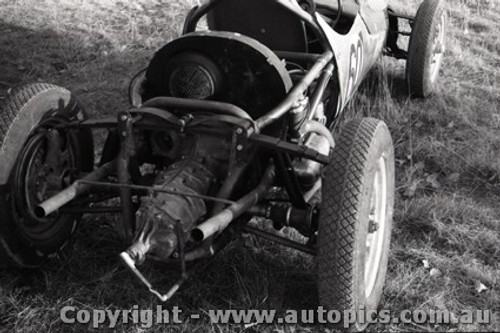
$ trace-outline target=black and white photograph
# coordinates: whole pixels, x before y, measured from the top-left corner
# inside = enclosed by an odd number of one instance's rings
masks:
[[[0,0],[0,332],[332,333],[337,332],[500,332],[500,0]]]

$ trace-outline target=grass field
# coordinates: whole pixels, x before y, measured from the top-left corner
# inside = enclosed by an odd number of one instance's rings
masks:
[[[458,316],[462,310],[490,309],[497,314],[490,324],[431,325],[419,324],[370,326],[368,330],[397,332],[430,331],[500,331],[500,3],[496,0],[447,0],[449,27],[446,55],[437,94],[426,100],[408,99],[402,87],[405,62],[381,58],[346,111],[349,117],[368,115],[383,119],[389,125],[395,144],[397,168],[396,208],[388,275],[382,308],[397,312],[404,310],[449,310]],[[0,0],[0,99],[10,87],[33,82],[48,82],[64,86],[73,91],[91,114],[111,114],[128,106],[127,86],[131,77],[148,63],[155,50],[179,34],[185,13],[197,1],[137,0]],[[116,219],[101,217],[84,220],[66,251],[36,271],[0,270],[0,330],[24,332],[59,331],[87,331],[88,325],[64,325],[59,318],[59,310],[69,304],[81,309],[125,309],[137,304],[142,310],[159,304],[119,262],[117,255],[120,245],[111,227]],[[187,313],[196,312],[201,314],[208,309],[311,309],[317,306],[314,263],[307,257],[251,237],[246,237],[219,256],[185,285],[169,304],[176,304]],[[267,326],[211,325],[207,318],[194,321],[186,319],[182,325],[152,327],[150,331],[200,332],[331,332],[328,327],[320,325]],[[156,285],[167,287],[176,277],[161,266],[146,265],[145,270]],[[118,324],[117,331],[142,332],[140,325]],[[410,13],[416,10],[418,0],[402,1],[398,4]]]

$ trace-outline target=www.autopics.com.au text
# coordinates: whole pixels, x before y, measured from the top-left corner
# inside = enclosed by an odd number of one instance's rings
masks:
[[[269,324],[273,323],[282,324],[339,324],[346,328],[355,322],[362,323],[399,324],[397,323],[408,324],[412,323],[419,324],[471,324],[475,323],[484,324],[490,323],[495,314],[488,310],[465,310],[458,314],[443,310],[432,310],[428,311],[422,310],[404,310],[396,314],[388,310],[372,311],[367,311],[362,307],[356,311],[327,310],[320,306],[316,309],[300,310],[287,310],[279,312],[272,309],[261,310],[253,309],[240,310],[232,309],[216,309],[208,310],[202,315],[209,318],[212,324]],[[197,313],[186,314],[177,305],[165,310],[160,304],[154,309],[141,309],[136,304],[130,309],[115,310],[105,309],[78,309],[74,306],[65,306],[60,311],[60,318],[64,324],[89,324],[94,328],[104,327],[115,328],[119,323],[128,324],[137,324],[144,328],[149,328],[154,325],[171,324],[181,324],[188,319],[199,320],[202,316]]]

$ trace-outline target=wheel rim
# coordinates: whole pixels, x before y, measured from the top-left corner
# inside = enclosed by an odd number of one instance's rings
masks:
[[[445,50],[445,14],[443,13],[439,21],[434,39],[433,48],[431,58],[431,62],[430,69],[431,73],[430,77],[432,82],[435,82],[438,76],[442,60]]]
[[[386,162],[383,156],[378,159],[373,183],[373,187],[370,198],[370,204],[368,232],[366,237],[365,266],[364,278],[365,286],[365,296],[369,297],[373,291],[375,284],[382,256],[384,241],[384,237],[386,229],[387,199],[387,187]]]
[[[73,143],[69,134],[61,138],[62,146],[58,146],[54,156],[51,160],[57,159],[56,164],[48,163],[47,157],[51,148],[49,148],[49,130],[42,129],[32,135],[21,152],[14,185],[17,210],[19,214],[18,225],[22,233],[35,247],[37,243],[44,244],[55,236],[69,223],[67,215],[56,215],[43,218],[38,218],[34,212],[35,207],[40,203],[67,186],[65,179],[76,166],[76,161]]]

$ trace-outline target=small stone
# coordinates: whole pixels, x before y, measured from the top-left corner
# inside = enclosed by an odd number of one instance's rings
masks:
[[[442,276],[442,272],[438,269],[436,268],[432,268],[429,273],[431,277],[436,278]]]
[[[484,291],[487,291],[488,289],[488,287],[487,287],[482,283],[480,281],[476,281],[475,286],[475,288],[478,293],[479,294]]]

